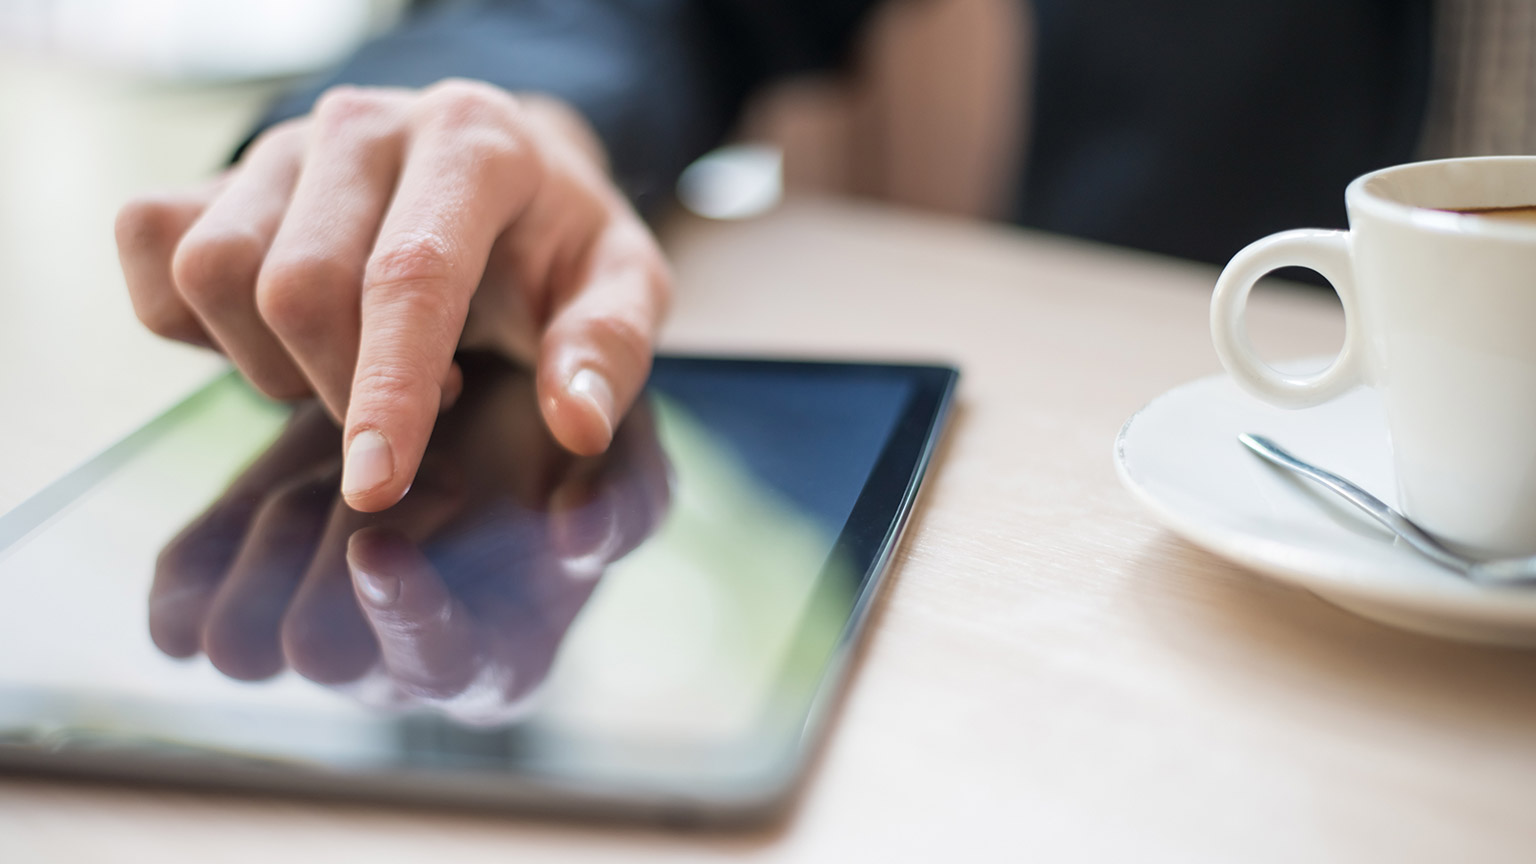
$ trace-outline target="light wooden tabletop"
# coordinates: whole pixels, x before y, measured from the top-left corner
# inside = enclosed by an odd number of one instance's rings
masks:
[[[1019,232],[827,201],[794,201],[761,220],[736,225],[679,221],[666,232],[682,288],[665,343],[677,349],[868,357],[942,357],[964,367],[958,412],[889,583],[829,742],[792,814],[780,825],[744,834],[699,834],[128,786],[0,777],[0,861],[256,861],[912,860],[1513,861],[1536,857],[1536,820],[1527,811],[1536,776],[1536,654],[1460,645],[1392,631],[1235,568],[1170,536],[1117,485],[1110,455],[1115,432],[1132,412],[1167,388],[1218,369],[1205,328],[1212,269]],[[97,138],[61,155],[32,135],[70,136],[71,124],[40,131],[10,119],[0,130],[0,405],[0,507],[8,506],[211,373],[207,359],[137,334],[111,264],[110,211],[135,182],[188,179],[212,163],[245,118],[256,92],[101,92],[99,81],[50,77]],[[1257,342],[1272,356],[1326,353],[1342,338],[1336,303],[1319,291],[1276,287],[1256,300]],[[184,156],[148,162],[121,142],[157,129]],[[15,199],[20,177],[40,196],[41,218]],[[24,84],[13,65],[0,82],[7,99]],[[30,145],[42,168],[15,161]]]

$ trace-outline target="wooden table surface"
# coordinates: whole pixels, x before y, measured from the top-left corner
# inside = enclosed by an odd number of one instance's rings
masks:
[[[846,701],[799,803],[784,823],[747,833],[694,833],[156,788],[0,777],[0,861],[413,861],[762,860],[803,862],[919,860],[1514,861],[1536,858],[1536,654],[1459,645],[1393,631],[1223,563],[1164,532],[1116,483],[1111,442],[1129,414],[1167,388],[1218,369],[1205,328],[1212,269],[987,226],[808,199],[746,224],[678,221],[666,233],[682,287],[665,344],[678,349],[865,357],[943,357],[964,367],[959,409],[873,622]],[[110,212],[132,186],[189,179],[213,163],[248,115],[260,90],[176,91],[106,87],[100,79],[14,62],[0,65],[0,92],[8,99],[44,78],[55,91],[0,134],[0,509],[141,421],[216,368],[207,359],[137,333],[111,262]],[[1317,290],[1274,288],[1256,299],[1257,342],[1272,356],[1326,353],[1342,338],[1336,302]],[[62,148],[84,126],[96,139]]]

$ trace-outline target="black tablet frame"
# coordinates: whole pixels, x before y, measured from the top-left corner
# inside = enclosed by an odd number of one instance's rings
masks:
[[[810,648],[825,654],[817,681],[798,685],[805,715],[780,757],[746,783],[682,788],[666,784],[629,788],[599,787],[566,778],[532,778],[518,775],[437,771],[388,770],[357,773],[305,770],[204,753],[148,752],[148,748],[113,748],[55,733],[44,740],[0,739],[0,770],[181,783],[314,796],[512,809],[556,814],[723,826],[759,823],[783,813],[827,732],[830,716],[845,683],[872,604],[884,582],[949,418],[959,377],[957,368],[939,364],[666,355],[656,358],[657,369],[704,365],[717,369],[782,370],[786,365],[805,375],[847,375],[853,366],[862,374],[886,375],[910,385],[910,394],[834,545],[817,585],[852,577],[856,584],[838,586],[837,596],[851,599],[843,627],[833,643]],[[165,431],[220,382],[222,377],[0,518],[0,558]]]

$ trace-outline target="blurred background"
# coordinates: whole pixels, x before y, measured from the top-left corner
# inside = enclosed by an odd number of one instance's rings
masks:
[[[391,25],[405,8],[405,0],[266,0],[257,4],[231,0],[10,0],[0,8],[0,43],[8,49],[69,59],[93,66],[166,80],[233,81],[300,75],[337,61],[365,37]]]
[[[0,277],[0,421],[30,452],[7,455],[0,483],[0,513],[157,414],[224,367],[205,352],[160,340],[137,326],[118,268],[112,230],[116,210],[133,195],[194,184],[218,171],[268,100],[297,77],[333,62],[398,16],[404,4],[395,0],[276,0],[254,3],[232,0],[5,0],[0,6]],[[55,405],[45,414],[24,406]]]

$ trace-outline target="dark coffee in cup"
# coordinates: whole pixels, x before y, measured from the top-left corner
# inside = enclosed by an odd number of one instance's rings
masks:
[[[1443,208],[1448,212],[1523,223],[1536,223],[1536,205],[1525,205],[1523,206],[1483,208]]]

